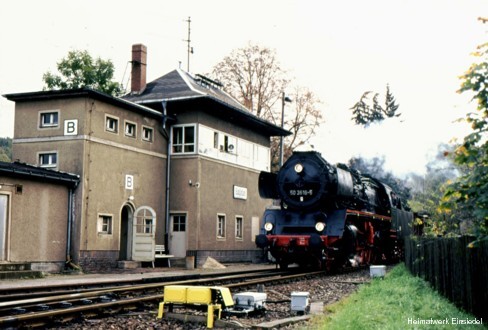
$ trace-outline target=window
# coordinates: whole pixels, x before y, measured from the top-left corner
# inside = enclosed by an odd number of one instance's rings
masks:
[[[112,234],[112,215],[101,214],[100,213],[98,217],[97,228],[98,234],[108,234],[108,235]]]
[[[246,167],[261,171],[269,171],[270,161],[269,147],[264,146],[237,136],[231,135],[226,133],[204,125],[198,124],[195,128],[195,152],[216,159]],[[177,139],[183,135],[183,128],[181,127],[171,133],[174,140],[172,151],[174,153],[183,152],[183,141]]]
[[[149,142],[153,142],[153,129],[149,127],[143,126],[142,131],[142,140]]]
[[[173,153],[191,153],[195,152],[195,126],[181,126],[173,127],[172,143],[172,147]]]
[[[42,167],[56,167],[57,165],[57,153],[55,152],[50,152],[48,153],[40,153],[39,156],[39,166]]]
[[[173,232],[185,232],[186,230],[186,215],[182,214],[178,215],[174,215],[172,216],[173,220]]]
[[[129,137],[136,138],[136,134],[137,128],[135,123],[125,121],[125,136]]]
[[[59,124],[59,115],[58,111],[54,111],[56,112],[41,112],[40,115],[40,126],[41,128],[52,127],[57,127]]]
[[[217,238],[225,238],[226,226],[225,221],[226,223],[225,215],[223,215],[219,214],[217,217]]]
[[[241,216],[236,216],[236,220],[235,235],[236,239],[242,240],[243,238],[243,217]]]
[[[220,148],[219,147],[219,134],[218,132],[214,132],[214,138],[213,147],[216,149]]]
[[[109,116],[107,114],[106,119],[106,131],[114,133],[118,133],[118,118]]]
[[[236,146],[237,138],[229,135],[223,134],[222,135],[222,139],[220,142],[219,149],[221,152],[232,153],[236,153]]]
[[[135,216],[136,226],[136,233],[139,234],[151,234],[154,232],[155,220],[155,214],[152,213],[150,209],[146,208],[141,208],[143,209],[139,210]]]

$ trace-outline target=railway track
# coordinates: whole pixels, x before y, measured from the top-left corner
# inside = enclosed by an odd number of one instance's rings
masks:
[[[230,272],[218,273],[194,274],[167,276],[151,277],[147,278],[127,279],[120,278],[115,280],[107,280],[91,282],[75,282],[68,284],[62,284],[38,285],[10,287],[0,288],[0,302],[15,300],[30,299],[40,297],[62,295],[76,293],[83,293],[106,289],[108,290],[118,288],[137,285],[142,285],[154,283],[178,282],[187,280],[190,281],[197,281],[222,276],[240,276],[243,272],[241,271],[234,271]],[[265,272],[276,273],[277,271],[270,269],[257,269],[244,272],[252,276],[253,273],[258,274]]]
[[[165,278],[158,282],[146,283],[130,283],[118,282],[109,287],[104,283],[103,289],[94,285],[90,288],[85,288],[81,285],[75,288],[71,287],[66,289],[57,286],[54,291],[48,291],[53,288],[43,288],[44,291],[30,292],[12,292],[2,295],[3,300],[0,304],[0,328],[9,327],[43,326],[55,322],[66,322],[84,315],[93,315],[103,313],[112,314],[127,310],[132,310],[149,303],[154,304],[163,300],[164,285],[218,285],[233,288],[252,287],[258,284],[265,284],[302,279],[306,277],[317,276],[325,272],[305,272],[298,273],[292,270],[286,272],[274,270],[266,270],[263,271],[239,272],[209,275],[204,278],[181,279],[173,278]],[[23,299],[18,299],[21,293]],[[32,291],[37,291],[33,288],[28,289]]]

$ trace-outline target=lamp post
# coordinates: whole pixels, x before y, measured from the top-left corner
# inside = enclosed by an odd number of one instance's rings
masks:
[[[292,101],[289,97],[285,96],[285,92],[282,92],[282,106],[281,123],[281,127],[283,130],[284,126],[284,116],[285,102],[292,102]],[[281,169],[283,162],[284,144],[284,140],[283,136],[280,136],[280,157],[279,166]]]

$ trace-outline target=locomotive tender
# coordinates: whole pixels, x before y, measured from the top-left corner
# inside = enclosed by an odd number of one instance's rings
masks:
[[[404,237],[410,234],[413,214],[404,209],[400,199],[390,187],[378,180],[342,165],[332,166],[317,152],[294,152],[277,173],[261,172],[259,179],[259,192],[261,197],[279,200],[280,205],[267,208],[263,215],[261,233],[256,236],[256,246],[268,252],[282,268],[287,268],[289,264],[297,263],[300,267],[310,266],[330,270],[345,266],[355,266],[396,261],[401,257]]]

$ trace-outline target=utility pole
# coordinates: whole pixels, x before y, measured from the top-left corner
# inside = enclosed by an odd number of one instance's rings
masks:
[[[191,71],[190,70],[190,54],[193,54],[193,48],[191,47],[191,43],[190,34],[191,30],[190,26],[191,22],[191,17],[187,17],[189,18],[185,21],[188,23],[188,31],[187,40],[183,40],[186,42],[187,42],[187,72]]]
[[[285,102],[292,102],[292,101],[289,97],[285,96],[285,92],[282,92],[282,104],[281,123],[281,127],[283,130],[284,126],[284,116],[285,106]],[[284,150],[284,140],[283,136],[280,136],[280,153],[279,166],[281,170],[281,168],[283,164]]]

